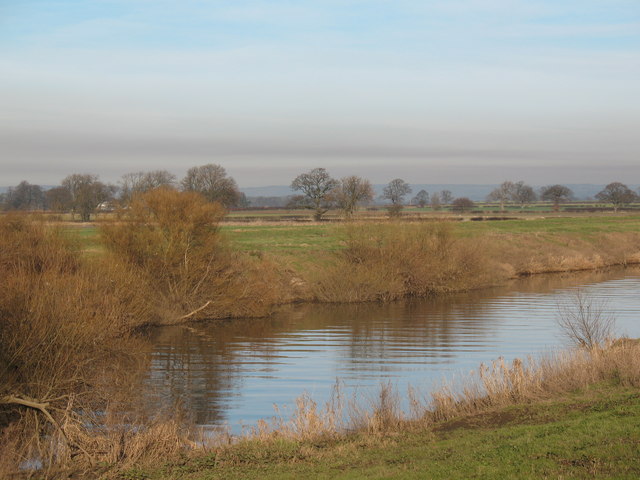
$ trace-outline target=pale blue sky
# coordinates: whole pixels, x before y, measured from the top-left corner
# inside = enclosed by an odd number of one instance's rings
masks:
[[[640,184],[640,0],[526,1],[522,0],[344,1],[66,0],[0,0],[0,186],[24,180],[53,185],[70,172],[92,172],[111,182],[130,171],[163,168],[182,176],[189,166],[220,162],[242,187],[289,183],[295,175],[320,165],[336,176],[357,173],[381,184],[399,176],[413,183],[497,183],[507,179],[523,179],[533,183],[604,183],[617,180]]]

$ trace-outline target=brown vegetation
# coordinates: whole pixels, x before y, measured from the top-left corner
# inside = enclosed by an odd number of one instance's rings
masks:
[[[195,192],[181,192],[168,188],[160,188],[135,197],[130,207],[122,216],[120,221],[102,224],[101,231],[104,244],[112,254],[114,262],[124,262],[140,277],[140,287],[148,290],[149,300],[165,324],[187,319],[218,318],[244,316],[263,316],[269,313],[271,307],[279,301],[282,290],[278,288],[279,283],[278,274],[268,260],[235,253],[224,245],[218,231],[218,224],[225,212],[221,204],[208,202],[205,198]]]
[[[611,381],[624,386],[640,387],[640,343],[626,339],[617,341],[604,348],[580,349],[563,352],[537,359],[529,358],[526,362],[516,358],[510,365],[500,358],[489,366],[483,365],[462,382],[444,386],[429,395],[420,396],[415,389],[409,389],[410,412],[403,411],[400,407],[401,395],[388,383],[381,385],[378,396],[367,405],[346,398],[337,387],[331,400],[321,409],[305,394],[297,400],[295,411],[288,417],[275,416],[271,422],[264,421],[246,435],[247,440],[270,441],[285,438],[302,441],[335,438],[352,432],[378,434],[398,432],[411,428],[441,428],[442,423],[458,417],[483,413],[506,406],[542,400],[604,381]]]
[[[24,216],[6,215],[0,221],[0,476],[7,476],[34,462],[50,473],[60,467],[93,468],[100,462],[128,464],[183,450],[190,432],[179,419],[147,418],[134,407],[142,404],[138,390],[145,359],[145,343],[134,333],[142,327],[154,323],[215,316],[264,315],[278,300],[278,279],[268,270],[267,260],[233,254],[222,246],[215,226],[222,214],[221,207],[206,202],[197,194],[160,190],[138,197],[121,223],[105,226],[105,239],[114,254],[86,260],[56,229]]]
[[[508,277],[537,274],[597,269],[615,265],[627,265],[640,263],[640,234],[632,232],[615,232],[589,235],[551,234],[508,234],[494,235],[485,238],[485,256],[492,259],[496,269],[503,270]]]
[[[194,193],[181,193],[171,189],[157,189],[137,197],[118,221],[102,225],[104,243],[111,253],[98,259],[87,260],[53,228],[13,214],[0,218],[0,476],[17,472],[24,462],[37,461],[45,468],[93,468],[100,462],[124,466],[152,461],[187,450],[190,432],[181,418],[146,418],[134,410],[138,377],[144,366],[138,353],[146,348],[134,332],[147,324],[203,318],[264,315],[274,305],[291,299],[294,286],[284,284],[283,275],[266,257],[231,252],[220,236],[217,225],[225,211]],[[413,295],[429,295],[481,287],[513,275],[577,269],[639,261],[640,235],[616,233],[580,238],[573,236],[497,236],[489,241],[456,237],[449,222],[412,223],[348,224],[344,248],[333,256],[321,258],[304,283],[307,294],[320,301],[349,301],[390,300]],[[412,425],[424,425],[512,403],[532,400],[611,378],[634,387],[640,385],[640,345],[624,341],[604,349],[593,343],[592,348],[537,361],[506,363],[501,361],[482,369],[461,388],[444,388],[427,401],[411,393],[412,416],[399,411],[397,393],[386,385],[372,405],[345,404],[338,390],[333,401],[320,411],[309,397],[302,397],[293,416],[273,424],[261,423],[252,435],[267,439],[286,437],[301,439],[340,435],[349,431],[386,432]]]
[[[455,238],[448,222],[418,223],[394,223],[385,224],[356,224],[348,227],[345,248],[331,261],[314,272],[313,288],[316,299],[331,302],[386,301],[409,296],[422,296],[463,290],[490,283],[490,270],[487,266],[481,246],[477,241]]]
[[[0,436],[0,458],[5,469],[16,469],[22,462],[36,460],[46,468],[79,456],[86,463],[92,463],[96,456],[87,443],[73,432],[81,429],[89,437],[89,412],[106,411],[118,402],[116,384],[124,388],[136,379],[138,358],[133,352],[139,349],[139,343],[128,334],[138,326],[149,321],[150,311],[146,300],[138,289],[136,276],[118,265],[103,263],[85,264],[56,231],[14,216],[0,218]]]

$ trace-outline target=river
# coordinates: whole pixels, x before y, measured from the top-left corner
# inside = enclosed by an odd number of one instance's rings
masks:
[[[178,401],[192,413],[197,424],[213,427],[227,425],[236,433],[242,425],[253,425],[258,419],[274,416],[274,404],[290,407],[300,394],[307,392],[319,403],[326,401],[338,378],[348,394],[362,397],[373,396],[382,382],[390,381],[402,392],[410,385],[427,392],[446,378],[451,380],[501,356],[508,360],[541,354],[568,344],[557,326],[558,304],[566,301],[577,288],[597,302],[606,301],[606,310],[616,317],[616,333],[640,338],[640,268],[572,274],[537,276],[512,282],[506,286],[429,299],[416,299],[386,304],[361,304],[341,305],[311,304],[288,306],[267,319],[242,319],[157,328],[151,332],[150,368],[147,377],[148,404],[158,407],[169,407]]]

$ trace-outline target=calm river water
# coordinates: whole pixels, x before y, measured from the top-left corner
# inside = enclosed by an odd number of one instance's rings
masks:
[[[408,384],[426,391],[443,380],[464,374],[500,356],[510,359],[543,353],[566,343],[556,326],[557,305],[578,287],[591,297],[604,300],[617,320],[617,333],[640,337],[640,269],[615,270],[602,272],[532,277],[503,287],[444,297],[383,304],[331,305],[310,305],[292,306],[267,319],[244,319],[155,329],[151,334],[151,365],[147,380],[152,404],[166,407],[179,400],[192,411],[198,424],[214,426],[227,425],[237,432],[241,424],[252,425],[259,419],[274,416],[273,405],[288,406],[305,390],[319,403],[326,401],[337,378],[347,391],[358,396],[372,396],[383,381],[389,380],[404,393]]]

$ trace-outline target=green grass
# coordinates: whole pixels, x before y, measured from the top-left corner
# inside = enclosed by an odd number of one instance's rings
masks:
[[[297,479],[301,478],[378,479],[532,478],[640,478],[640,392],[636,389],[602,384],[555,400],[511,407],[440,424],[433,429],[410,428],[399,434],[384,436],[355,436],[340,440],[305,443],[282,440],[269,443],[247,442],[214,454],[152,470],[135,470],[143,478],[159,480],[174,478],[194,480],[235,479]]]
[[[640,232],[640,215],[626,215],[624,216],[591,216],[559,217],[489,221],[461,222],[455,227],[464,235],[475,235],[485,233],[519,234],[534,233],[540,233],[547,234],[552,233],[589,235],[595,233],[618,232]]]
[[[248,223],[244,225],[222,225],[221,229],[232,247],[243,251],[268,253],[299,266],[323,253],[336,251],[342,248],[346,225],[332,223],[318,224],[256,224]],[[619,232],[640,232],[640,215],[614,215],[600,216],[569,216],[507,220],[473,221],[459,222],[455,223],[456,232],[462,236],[471,236],[487,234],[575,234],[586,237],[596,233]],[[92,254],[98,254],[103,251],[96,226],[92,224],[79,224],[64,227],[67,235],[78,242],[83,250]]]
[[[74,225],[66,225],[62,231],[67,238],[73,242],[77,242],[78,247],[86,254],[91,255],[97,255],[104,252],[104,248],[101,242],[99,233],[97,227],[93,224],[87,224],[79,223]]]

